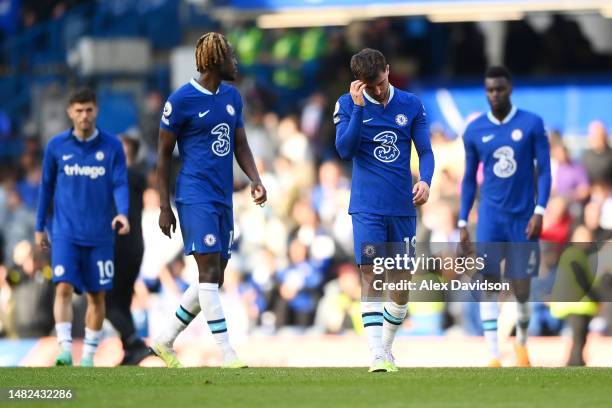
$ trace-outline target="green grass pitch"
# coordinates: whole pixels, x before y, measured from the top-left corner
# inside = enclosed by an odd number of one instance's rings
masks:
[[[24,407],[29,406],[174,408],[193,407],[351,407],[517,407],[612,407],[612,369],[596,368],[536,368],[526,369],[508,368],[498,369],[476,368],[403,368],[397,373],[368,373],[365,368],[252,368],[237,370],[224,370],[217,368],[191,368],[177,369],[128,367],[91,369],[75,367],[53,368],[0,368],[0,388],[20,387],[73,388],[75,400],[65,402],[13,403],[0,400],[0,406]]]

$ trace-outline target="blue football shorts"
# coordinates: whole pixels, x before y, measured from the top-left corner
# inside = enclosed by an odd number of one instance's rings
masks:
[[[52,280],[54,283],[65,282],[71,284],[79,294],[84,292],[93,293],[102,291],[106,292],[112,289],[114,273],[114,248],[112,243],[94,246],[88,246],[78,245],[68,240],[57,239],[51,242],[51,257],[53,272],[53,276]]]
[[[233,241],[233,215],[232,208],[223,205],[211,203],[201,204],[185,204],[177,203],[177,208],[182,236],[184,244],[184,252],[186,256],[195,253],[214,253],[219,252],[224,259],[229,259],[231,256],[231,248]]]
[[[378,248],[381,244],[390,243],[409,243],[414,244],[414,238],[416,234],[416,217],[412,216],[389,216],[367,213],[352,213],[352,218],[355,256],[358,265],[371,263],[371,259],[367,259],[368,254],[364,254],[370,244]],[[380,253],[377,255],[388,256]],[[396,254],[387,254],[390,256]]]
[[[536,277],[539,269],[540,253],[538,239],[528,239],[525,231],[532,215],[520,216],[506,213],[484,206],[480,206],[477,226],[476,230],[477,252],[479,256],[485,256],[485,269],[481,272],[486,275],[501,276],[501,261],[505,260],[504,278],[518,280]]]

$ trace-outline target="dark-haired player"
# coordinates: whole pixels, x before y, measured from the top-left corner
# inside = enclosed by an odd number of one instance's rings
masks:
[[[127,164],[130,205],[128,217],[131,228],[129,234],[117,236],[115,240],[115,274],[113,288],[106,295],[106,315],[108,319],[119,333],[124,352],[124,356],[121,365],[137,365],[146,357],[150,355],[149,349],[141,338],[137,335],[131,310],[131,306],[134,293],[134,285],[139,273],[144,250],[144,246],[142,230],[143,194],[146,187],[145,174],[140,170],[135,162],[140,144],[138,139],[128,134],[120,134],[119,138],[123,146]]]
[[[351,195],[349,209],[352,219],[356,260],[369,287],[374,276],[372,265],[362,263],[363,244],[370,243],[405,242],[413,244],[416,231],[416,207],[427,202],[434,169],[434,157],[431,147],[425,111],[421,102],[415,95],[395,88],[388,82],[389,66],[381,52],[371,49],[365,49],[351,57],[351,69],[356,80],[351,83],[350,92],[340,97],[336,105],[333,118],[336,125],[336,147],[340,157],[353,162]],[[407,292],[384,304],[380,301],[367,301],[368,293],[362,293],[361,311],[372,359],[371,372],[397,371],[391,351],[393,341],[396,332],[406,315],[407,307]],[[413,187],[410,167],[411,143],[415,146],[420,160],[419,167],[420,179]]]
[[[243,105],[239,90],[221,81],[236,80],[237,64],[232,47],[222,34],[211,32],[202,36],[197,43],[195,54],[199,77],[192,79],[172,94],[165,104],[160,124],[158,170],[161,210],[159,225],[163,233],[168,236],[175,231],[176,221],[170,205],[169,180],[171,155],[177,142],[183,165],[177,180],[176,202],[183,238],[185,255],[193,255],[198,265],[200,283],[191,285],[184,294],[180,304],[161,336],[155,340],[152,349],[169,367],[181,367],[173,351],[174,340],[201,310],[223,355],[223,367],[238,368],[247,366],[237,357],[230,343],[218,288],[223,284],[223,274],[230,255],[233,236],[232,194],[233,190],[233,156],[251,181],[251,193],[256,205],[264,204],[267,198],[247,141],[242,116]]]
[[[528,303],[530,279],[537,275],[539,260],[537,241],[542,228],[542,218],[550,194],[551,180],[549,144],[542,119],[536,114],[516,108],[511,102],[512,84],[511,75],[505,68],[496,66],[488,69],[485,75],[485,87],[487,99],[491,110],[477,118],[468,125],[463,137],[466,155],[465,175],[463,179],[459,223],[461,241],[466,245],[471,241],[466,225],[477,191],[476,174],[480,161],[484,166],[484,181],[481,188],[476,239],[478,243],[513,243],[512,247],[486,246],[489,257],[487,267],[483,272],[489,281],[498,280],[500,275],[500,261],[505,258],[505,277],[510,279],[518,304],[517,340],[516,349],[518,366],[530,366],[526,345],[530,312]],[[497,340],[498,292],[487,292],[482,294],[480,308],[485,338],[491,354],[489,366],[497,367],[501,366]],[[537,169],[537,189],[534,181]]]
[[[114,275],[113,248],[114,230],[117,226],[121,235],[128,234],[130,229],[127,216],[129,207],[128,183],[125,156],[119,139],[96,128],[95,122],[98,111],[95,93],[87,88],[75,92],[70,98],[67,112],[73,124],[72,128],[56,136],[50,140],[45,151],[39,204],[37,212],[35,239],[37,244],[44,249],[48,249],[49,243],[45,229],[45,221],[49,206],[53,200],[53,216],[51,240],[51,258],[53,270],[53,281],[56,285],[54,308],[57,336],[61,351],[55,365],[72,365],[72,297],[74,291],[87,293],[87,312],[85,320],[85,335],[81,366],[94,366],[93,358],[102,334],[102,324],[105,317],[105,292],[111,289]]]

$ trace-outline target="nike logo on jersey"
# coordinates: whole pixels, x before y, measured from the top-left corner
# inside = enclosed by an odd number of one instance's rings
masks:
[[[68,154],[70,155],[63,155],[62,158],[65,162],[66,161],[70,159],[75,155],[71,154]]]
[[[496,136],[494,135],[486,135],[488,136],[483,136],[482,138],[482,142],[485,143],[489,142],[491,140]]]
[[[373,118],[370,118],[365,120],[361,121],[364,123],[371,122],[369,121],[373,120]]]
[[[198,114],[200,118],[201,118],[207,115],[210,111],[211,110],[208,110],[204,112],[199,112]]]

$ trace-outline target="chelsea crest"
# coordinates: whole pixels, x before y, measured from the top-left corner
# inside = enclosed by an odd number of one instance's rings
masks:
[[[395,118],[395,122],[400,126],[404,126],[407,124],[408,120],[405,114],[397,114]]]

